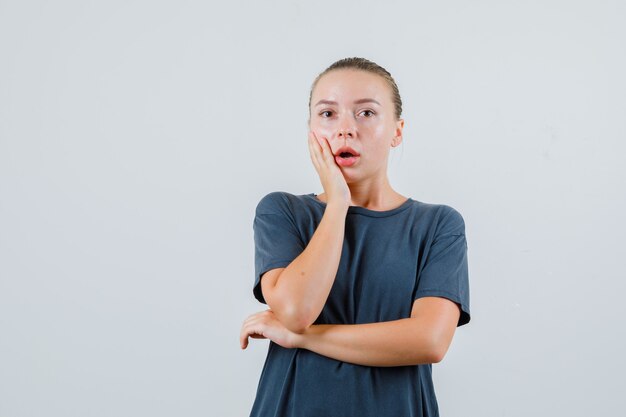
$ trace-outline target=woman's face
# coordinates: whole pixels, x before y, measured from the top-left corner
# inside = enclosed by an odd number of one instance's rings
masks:
[[[366,71],[350,69],[332,70],[320,78],[312,94],[310,112],[309,129],[315,133],[319,140],[323,137],[327,139],[334,156],[341,147],[348,146],[352,148],[360,155],[352,165],[343,164],[340,159],[338,163],[348,183],[381,175],[386,176],[388,156],[390,148],[399,145],[402,139],[402,130],[405,120],[395,118],[391,89],[382,77]]]

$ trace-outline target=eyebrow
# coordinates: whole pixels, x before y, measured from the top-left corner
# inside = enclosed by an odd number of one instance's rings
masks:
[[[364,103],[371,102],[375,103],[380,106],[380,103],[374,99],[370,98],[363,98],[354,101],[354,104],[360,104]],[[320,104],[337,105],[337,102],[329,100],[319,100],[315,105],[315,106],[319,106]]]

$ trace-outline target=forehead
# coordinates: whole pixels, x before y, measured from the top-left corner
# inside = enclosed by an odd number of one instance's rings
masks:
[[[337,101],[351,101],[362,98],[373,98],[384,104],[383,102],[391,104],[390,89],[385,80],[379,75],[361,70],[345,69],[331,71],[320,78],[312,94],[312,106],[320,99],[327,99]]]

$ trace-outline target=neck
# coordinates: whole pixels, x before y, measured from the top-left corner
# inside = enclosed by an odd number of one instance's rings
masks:
[[[351,194],[351,201],[350,205],[363,207],[368,209],[382,211],[392,209],[399,206],[408,199],[392,189],[386,177],[384,179],[377,183],[373,181],[369,182],[350,183],[348,184]],[[326,202],[326,195],[323,193],[317,196],[319,200]]]

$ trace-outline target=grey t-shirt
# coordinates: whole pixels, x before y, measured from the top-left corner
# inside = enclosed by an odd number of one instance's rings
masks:
[[[464,220],[457,210],[447,205],[424,203],[410,198],[400,206],[386,211],[376,211],[357,206],[349,206],[346,217],[343,247],[336,277],[324,307],[314,324],[356,324],[396,320],[410,317],[413,301],[424,296],[446,297],[460,305],[462,311],[457,327],[470,322],[467,250]],[[432,364],[385,367],[372,367],[341,361],[301,348],[288,349],[270,341],[250,417],[359,417],[410,416],[437,417],[439,413],[432,377]],[[266,304],[261,291],[260,276],[270,269],[288,266],[306,247],[322,218],[326,205],[314,193],[298,195],[277,191],[265,195],[257,205],[253,224],[255,248],[255,276],[253,292],[256,299]]]

